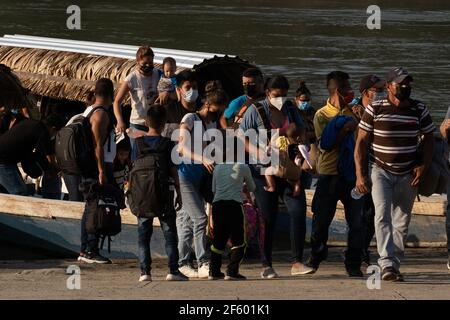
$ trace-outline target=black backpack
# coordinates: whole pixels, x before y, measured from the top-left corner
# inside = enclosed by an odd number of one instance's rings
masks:
[[[136,139],[137,149],[137,157],[129,174],[129,183],[126,195],[131,212],[138,217],[148,217],[146,218],[161,217],[171,213],[173,206],[171,192],[169,186],[169,165],[170,159],[167,159],[168,151],[172,142],[167,138],[162,137],[158,144],[157,148],[153,150],[146,144],[143,137]]]
[[[87,175],[96,172],[97,168],[95,156],[95,150],[91,130],[90,118],[96,109],[101,109],[108,113],[110,120],[110,125],[108,129],[108,134],[113,126],[113,124],[110,113],[103,107],[94,108],[86,117],[79,115],[72,123],[64,127],[57,133],[55,143],[55,156],[59,167],[63,173],[71,175]]]
[[[86,205],[87,215],[85,228],[88,234],[95,234],[99,236],[101,240],[101,248],[103,248],[105,239],[108,238],[108,252],[110,252],[111,237],[115,236],[121,232],[121,222],[120,209],[125,208],[123,201],[119,194],[120,191],[115,186],[109,185],[100,186],[96,183],[92,184],[86,197]]]

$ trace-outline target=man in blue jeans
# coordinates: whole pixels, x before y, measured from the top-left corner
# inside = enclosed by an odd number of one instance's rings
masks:
[[[411,213],[417,192],[417,187],[430,164],[433,156],[434,144],[433,132],[435,128],[427,107],[421,102],[410,98],[412,78],[404,68],[396,68],[388,73],[386,80],[388,95],[387,99],[379,99],[368,105],[359,124],[359,129],[355,152],[355,158],[357,178],[356,187],[361,194],[370,193],[369,178],[372,184],[371,190],[375,209],[375,227],[378,252],[380,256],[378,263],[382,270],[382,279],[386,281],[403,281],[403,277],[400,271],[400,263],[404,256],[404,245],[411,217]],[[419,155],[417,143],[419,136],[423,136],[423,152]],[[367,173],[367,149],[371,143],[370,166]]]
[[[162,170],[162,166],[154,172],[168,178],[167,184],[169,184],[169,179],[172,179],[177,195],[175,201],[177,206],[170,205],[166,212],[158,216],[165,239],[165,246],[168,259],[169,272],[166,278],[169,281],[184,281],[189,279],[180,272],[178,263],[179,255],[177,246],[178,242],[176,223],[176,211],[182,207],[179,181],[176,167],[171,159],[171,153],[174,146],[173,142],[167,138],[160,136],[167,119],[166,110],[159,105],[151,105],[147,114],[146,124],[149,130],[146,136],[136,140],[137,146],[135,150],[135,155],[136,161],[140,161],[139,158],[149,154],[160,154],[164,161],[169,164],[166,168],[168,172],[164,175],[157,170]],[[153,231],[153,221],[155,216],[155,212],[146,212],[145,215],[138,216],[139,257],[141,273],[139,281],[151,281],[151,263],[150,242]],[[173,194],[169,198],[173,204]]]
[[[447,240],[448,258],[447,267],[450,271],[450,181],[449,181],[447,189],[447,200],[446,221],[446,228]],[[441,134],[445,140],[449,143],[450,117],[450,107],[449,107],[446,114],[445,118],[440,127],[440,130]],[[450,164],[450,160],[449,158],[449,162]]]

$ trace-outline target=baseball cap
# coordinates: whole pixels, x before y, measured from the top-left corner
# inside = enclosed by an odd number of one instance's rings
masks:
[[[388,72],[387,76],[386,77],[387,82],[391,82],[400,83],[406,79],[406,78],[410,78],[411,81],[413,81],[413,77],[409,75],[409,74],[406,69],[402,68],[403,67],[398,67]]]
[[[379,88],[383,88],[385,85],[386,81],[385,81],[381,79],[377,76],[373,74],[363,77],[360,83],[359,88],[360,93],[361,93],[368,89],[373,87],[379,89]]]

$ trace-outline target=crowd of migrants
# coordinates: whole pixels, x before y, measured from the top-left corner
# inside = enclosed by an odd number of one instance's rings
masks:
[[[272,265],[273,242],[280,199],[284,203],[290,218],[291,275],[303,275],[317,272],[321,263],[327,259],[329,229],[339,200],[343,203],[348,230],[348,239],[344,262],[348,277],[363,277],[362,263],[371,264],[369,246],[375,234],[383,281],[403,281],[400,271],[411,214],[418,187],[433,159],[435,126],[425,104],[410,97],[413,78],[404,68],[395,68],[388,72],[384,80],[376,75],[366,75],[359,83],[359,97],[355,98],[348,73],[340,71],[330,72],[325,78],[329,96],[325,105],[317,110],[312,106],[312,94],[304,81],[300,82],[293,100],[288,100],[289,82],[283,75],[264,77],[259,69],[251,68],[243,71],[242,82],[245,94],[231,101],[218,80],[207,83],[204,96],[199,97],[195,71],[184,70],[176,74],[176,61],[169,57],[163,61],[163,71],[153,67],[154,52],[148,47],[141,47],[137,52],[135,70],[127,76],[116,93],[110,79],[97,80],[93,97],[84,113],[65,123],[54,114],[41,121],[32,120],[20,110],[3,116],[0,140],[0,183],[4,192],[25,196],[28,191],[16,164],[27,166],[26,161],[37,149],[47,157],[49,163],[42,178],[42,197],[61,200],[61,176],[72,201],[85,201],[83,191],[88,183],[104,186],[111,185],[125,193],[143,197],[128,204],[138,220],[140,281],[151,281],[151,261],[150,244],[155,216],[159,218],[164,236],[169,269],[166,280],[186,280],[193,278],[240,280],[246,279],[238,270],[250,241],[255,241],[262,261],[261,278],[268,279],[279,277]],[[190,145],[181,134],[177,145],[172,138],[175,131],[193,132],[195,123],[201,123],[201,137],[209,129],[278,130],[276,144],[280,151],[280,170],[261,175],[262,164],[250,164],[236,159],[215,163],[192,151]],[[55,158],[55,137],[58,131],[78,118],[86,119],[92,143],[92,163],[79,174],[62,173]],[[86,227],[88,210],[87,205],[81,223],[81,248],[78,260],[89,263],[112,263],[100,254],[98,234],[90,232]],[[305,190],[310,188],[314,177],[316,182],[312,208],[313,212],[310,255],[307,261],[303,261],[305,242],[307,208]],[[145,184],[129,181],[132,170],[141,171],[149,167],[153,175],[143,174],[158,181],[160,187],[145,189]],[[129,121],[123,117],[122,101],[130,95],[132,109]],[[173,149],[196,162],[175,164],[172,157]],[[450,109],[441,127],[442,139],[447,139],[450,126]],[[152,213],[143,208],[156,198],[163,202]],[[220,272],[224,252],[229,254],[229,263],[224,273]],[[246,141],[245,150],[251,155],[253,146]],[[450,231],[450,217],[447,209],[447,238]],[[127,137],[116,145],[116,136]]]

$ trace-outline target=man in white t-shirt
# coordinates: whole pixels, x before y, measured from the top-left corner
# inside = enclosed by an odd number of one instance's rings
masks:
[[[121,113],[121,103],[128,93],[130,94],[131,104],[130,127],[146,132],[149,130],[145,125],[145,120],[149,107],[154,103],[158,96],[157,86],[163,72],[155,68],[153,63],[154,53],[152,49],[148,46],[144,46],[139,48],[136,54],[136,69],[126,77],[125,81],[121,85],[117,93],[114,103],[114,111],[117,121],[117,130],[122,133],[126,131],[126,125]],[[130,138],[132,155],[135,154],[135,139]]]

